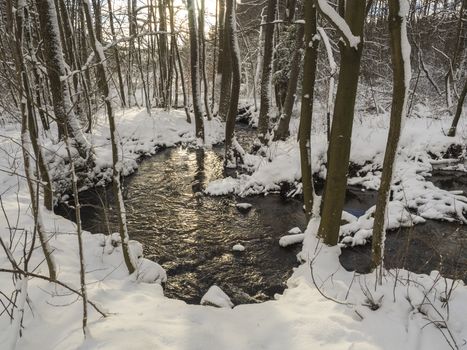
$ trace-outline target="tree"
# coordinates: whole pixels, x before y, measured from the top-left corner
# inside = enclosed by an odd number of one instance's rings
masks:
[[[274,24],[277,4],[277,0],[268,0],[266,21],[265,28],[264,52],[263,56],[262,67],[261,89],[260,96],[260,108],[258,124],[258,137],[261,143],[265,146],[269,141],[269,126],[271,102],[271,82],[272,66],[273,46]]]
[[[236,0],[226,0],[226,13],[225,18],[226,20],[225,33],[227,33],[229,46],[228,52],[230,53],[230,59],[232,67],[232,80],[229,109],[226,125],[225,152],[225,165],[234,162],[234,154],[233,145],[236,144],[234,133],[236,117],[237,116],[240,87],[240,76],[241,72],[240,61],[240,54],[238,44],[236,22]]]
[[[191,74],[191,84],[192,88],[193,104],[195,124],[196,136],[199,142],[204,143],[205,136],[204,133],[204,126],[201,103],[200,92],[200,80],[199,53],[198,34],[196,26],[196,18],[194,0],[187,0],[187,5],[189,26],[190,48]]]
[[[102,45],[97,39],[94,31],[89,0],[83,0],[83,4],[86,20],[90,43],[97,60],[97,73],[98,83],[101,95],[106,107],[109,124],[112,153],[112,183],[114,195],[116,199],[116,206],[118,215],[119,227],[119,232],[121,240],[123,257],[129,274],[132,274],[137,268],[135,260],[132,255],[128,245],[129,239],[126,217],[125,206],[123,200],[123,196],[121,188],[120,179],[121,162],[118,153],[118,147],[116,137],[116,128],[107,76],[106,67],[106,59]]]
[[[84,134],[77,116],[74,112],[66,77],[68,76],[65,63],[58,24],[57,12],[53,0],[36,0],[39,19],[42,37],[47,39],[43,41],[44,47],[43,53],[45,58],[47,69],[47,73],[50,84],[54,112],[57,122],[60,136],[64,135],[65,126],[69,128],[70,134],[79,153],[82,158],[87,161],[90,167],[93,162],[93,157],[91,147]]]
[[[350,1],[346,2],[344,17],[345,21],[333,10],[326,0],[316,0],[319,10],[336,28],[343,39],[339,43],[341,58],[341,65],[333,116],[329,147],[328,150],[327,173],[324,191],[324,200],[322,208],[322,216],[318,233],[327,245],[336,245],[338,242],[342,211],[344,204],[347,181],[347,174],[349,161],[352,129],[355,103],[363,45],[362,39],[365,16],[366,1],[362,0]]]
[[[53,251],[49,244],[49,238],[45,229],[42,216],[42,207],[39,201],[39,185],[40,181],[35,176],[33,165],[33,159],[31,155],[31,136],[29,130],[29,121],[34,119],[30,116],[33,112],[31,103],[32,99],[28,89],[30,89],[23,51],[24,27],[25,12],[27,6],[25,1],[21,0],[17,2],[15,17],[16,17],[15,36],[16,41],[15,50],[15,63],[17,75],[17,79],[18,93],[20,97],[21,122],[21,143],[25,174],[29,191],[34,222],[35,232],[38,236],[48,269],[50,280],[56,280],[56,266],[52,255]]]
[[[459,98],[457,105],[456,111],[452,124],[448,133],[448,136],[453,137],[456,135],[457,126],[461,116],[465,99],[467,92],[467,78],[464,82],[464,86]]]
[[[224,36],[220,38],[222,50],[218,53],[223,56],[222,59],[219,56],[219,62],[222,66],[220,67],[221,77],[219,107],[218,113],[222,121],[226,121],[228,115],[230,103],[230,99],[232,86],[232,58],[230,38],[228,25],[227,10],[223,15],[224,22],[221,33]]]
[[[317,16],[316,9],[312,1],[308,1],[304,3],[305,26],[305,43],[312,43],[306,45],[303,69],[303,76],[299,136],[300,159],[305,212],[307,220],[312,218],[315,193],[313,184],[313,180],[311,164],[311,130],[313,107],[313,100],[315,83],[319,41],[315,37],[317,33]],[[289,86],[293,84],[289,83]]]
[[[410,61],[410,46],[407,36],[407,27],[406,20],[409,5],[407,0],[389,0],[389,9],[388,20],[390,35],[391,56],[393,68],[393,90],[390,125],[383,165],[380,188],[379,189],[374,217],[372,249],[372,262],[374,267],[382,268],[384,252],[384,247],[385,233],[387,225],[387,208],[390,192],[390,188],[394,171],[394,165],[398,148],[400,136],[403,124],[402,121],[406,114],[408,92],[410,87],[411,74]],[[379,283],[382,284],[382,274],[380,270],[379,277]]]
[[[304,26],[300,24],[297,24],[295,46],[293,52],[293,56],[290,65],[290,70],[288,79],[287,90],[284,105],[277,128],[274,134],[274,141],[283,140],[289,136],[289,126],[295,99],[301,64],[304,30]]]

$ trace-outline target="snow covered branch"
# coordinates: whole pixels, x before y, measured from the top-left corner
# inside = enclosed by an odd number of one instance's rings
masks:
[[[353,35],[350,28],[345,19],[340,16],[329,4],[326,0],[316,0],[317,7],[319,11],[336,29],[340,33],[347,45],[356,48],[361,41],[361,37]]]

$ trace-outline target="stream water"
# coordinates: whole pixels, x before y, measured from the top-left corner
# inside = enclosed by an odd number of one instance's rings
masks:
[[[306,224],[301,201],[294,199],[285,199],[279,195],[257,196],[243,199],[233,196],[211,197],[202,195],[202,190],[208,182],[224,176],[223,168],[222,147],[215,147],[210,150],[199,150],[177,147],[164,150],[153,156],[142,161],[137,172],[124,180],[124,193],[130,237],[143,243],[145,256],[158,262],[166,269],[169,278],[164,289],[166,296],[197,304],[212,284],[218,285],[229,295],[235,304],[265,301],[284,290],[287,279],[298,264],[296,255],[301,245],[281,249],[278,243],[279,238],[296,225],[303,230]],[[466,242],[467,233],[466,227],[451,223],[429,222],[408,231],[404,230],[387,235],[387,266],[405,266],[417,272],[429,272],[433,269],[440,269],[448,275],[466,279],[467,254],[461,248]],[[81,193],[83,228],[92,232],[110,233],[117,231],[117,220],[111,209],[114,202],[110,187],[89,190]],[[376,192],[348,188],[345,209],[359,216],[376,202]],[[370,253],[369,246],[344,249],[340,260],[345,268],[364,272],[368,270]],[[74,219],[74,213],[65,203],[56,207],[56,212],[70,219]],[[238,134],[239,140],[244,145],[250,141],[251,133],[247,128],[241,127]],[[252,210],[241,213],[234,204],[241,202],[252,203]],[[244,252],[232,252],[232,246],[239,243],[245,246]],[[465,178],[454,186],[466,188]],[[441,178],[435,181],[448,181]]]

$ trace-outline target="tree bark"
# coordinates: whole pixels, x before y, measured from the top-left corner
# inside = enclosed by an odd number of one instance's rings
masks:
[[[342,211],[344,204],[347,181],[347,174],[349,162],[351,139],[355,104],[363,45],[362,39],[356,48],[352,47],[340,40],[341,66],[334,110],[330,141],[328,152],[327,173],[324,191],[324,200],[322,210],[322,216],[318,233],[327,245],[336,245],[338,242]],[[362,37],[365,17],[365,0],[359,0],[346,2],[345,19],[354,35]]]
[[[190,46],[191,68],[191,81],[193,101],[193,106],[195,122],[195,130],[196,136],[199,142],[204,143],[205,138],[204,131],[204,126],[201,103],[200,97],[199,60],[199,51],[198,38],[196,24],[196,17],[195,13],[194,0],[187,0],[187,5],[189,25]]]
[[[296,38],[293,56],[290,66],[290,70],[285,100],[283,110],[281,114],[278,126],[274,135],[274,141],[286,139],[289,135],[289,126],[294,104],[300,70],[302,53],[301,52],[303,46],[304,26],[299,24],[296,33]]]
[[[112,153],[112,183],[114,195],[116,199],[116,203],[119,225],[119,231],[121,240],[123,257],[129,274],[132,274],[137,268],[135,259],[133,258],[128,246],[129,238],[126,219],[126,215],[120,181],[120,171],[122,165],[118,153],[118,147],[116,137],[116,128],[107,76],[106,67],[106,60],[101,43],[95,37],[92,21],[90,6],[88,0],[83,0],[84,9],[90,42],[92,48],[95,54],[98,63],[97,68],[97,73],[98,83],[101,95],[106,107],[109,123]]]
[[[381,182],[378,194],[374,219],[372,245],[372,263],[374,268],[378,267],[382,268],[384,253],[384,247],[385,235],[387,224],[387,207],[389,199],[391,182],[393,177],[395,161],[402,129],[402,122],[406,115],[406,110],[408,93],[410,86],[410,47],[408,43],[405,14],[400,12],[403,5],[407,0],[389,0],[389,12],[388,19],[390,35],[390,42],[393,71],[393,92],[390,125],[385,153],[381,178]],[[380,269],[378,283],[382,284],[382,274]]]
[[[316,9],[312,1],[308,1],[304,3],[305,26],[305,40],[306,44],[303,71],[303,76],[299,136],[299,143],[301,166],[303,194],[304,198],[305,214],[308,221],[312,217],[315,192],[314,189],[311,164],[311,126],[312,122],[314,87],[315,85],[319,40],[313,40],[317,32],[317,16]]]
[[[56,25],[58,20],[55,6],[52,0],[37,0],[37,7],[42,35],[44,39],[44,55],[47,67],[47,71],[51,89],[54,113],[57,121],[60,136],[64,135],[64,128],[68,127],[70,131],[70,136],[74,139],[75,145],[81,157],[88,161],[88,165],[91,166],[93,161],[91,147],[82,131],[80,123],[73,110],[73,105],[69,93],[68,85],[66,77],[67,75],[61,42],[59,29]]]
[[[230,52],[232,67],[232,81],[229,110],[226,125],[225,150],[225,164],[234,163],[234,151],[232,146],[235,136],[235,123],[238,110],[238,104],[240,88],[241,70],[240,55],[236,27],[236,0],[227,0],[226,7],[227,5],[226,16],[226,26],[229,39],[228,41],[230,47],[228,51]]]
[[[265,146],[269,141],[269,125],[271,102],[271,82],[272,66],[273,46],[274,24],[277,4],[277,0],[268,0],[266,21],[265,28],[265,40],[264,45],[263,66],[260,97],[260,108],[258,124],[258,137],[261,143]]]
[[[467,92],[467,78],[464,83],[464,86],[459,98],[457,105],[456,111],[452,124],[448,133],[448,136],[453,137],[456,135],[457,126],[461,116],[465,99]]]

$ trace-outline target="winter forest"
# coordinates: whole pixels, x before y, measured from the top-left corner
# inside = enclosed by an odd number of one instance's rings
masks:
[[[309,349],[401,349],[414,350],[467,349],[467,0],[0,0],[0,349],[201,349],[206,350]]]

